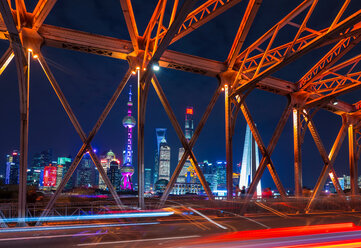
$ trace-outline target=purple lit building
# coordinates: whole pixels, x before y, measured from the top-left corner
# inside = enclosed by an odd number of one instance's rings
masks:
[[[129,100],[127,104],[128,106],[128,111],[127,116],[124,117],[123,122],[123,126],[128,129],[127,130],[127,143],[126,148],[123,153],[123,164],[121,167],[121,174],[122,176],[120,185],[122,190],[133,190],[133,188],[131,178],[134,172],[134,168],[132,162],[132,157],[133,153],[132,146],[132,132],[133,128],[136,124],[135,118],[131,116],[132,112],[131,107],[133,106],[132,99],[132,95],[131,86],[130,84],[129,99]]]

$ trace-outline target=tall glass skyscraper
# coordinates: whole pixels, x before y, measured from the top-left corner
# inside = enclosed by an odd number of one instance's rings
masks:
[[[160,145],[163,139],[166,139],[166,133],[167,129],[165,128],[157,128],[155,129],[156,133],[157,145],[157,149],[155,153],[154,162],[154,179],[153,184],[155,184],[159,178],[159,161]]]
[[[159,155],[159,175],[158,180],[163,179],[168,180],[169,182],[170,176],[170,165],[171,149],[164,137],[160,144]]]
[[[193,135],[194,130],[193,115],[193,107],[188,107],[186,108],[185,117],[185,138],[187,139],[188,143]],[[191,167],[191,163],[189,159],[187,159],[177,179],[178,184],[179,183],[184,183],[188,182],[189,184],[191,177],[190,179],[189,172],[190,174],[189,168]],[[178,161],[180,161],[185,151],[183,147],[181,147],[180,149],[179,147],[178,157]]]

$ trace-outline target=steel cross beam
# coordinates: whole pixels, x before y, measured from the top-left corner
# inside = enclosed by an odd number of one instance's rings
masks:
[[[2,74],[7,67],[10,62],[11,62],[14,56],[13,49],[12,51],[11,45],[5,52],[1,58],[0,59],[0,75]]]
[[[361,41],[361,35],[356,36],[352,36],[341,40],[320,60],[298,81],[298,86],[301,90],[305,89],[309,86],[316,80],[321,77],[326,70],[327,70]]]
[[[226,61],[228,65],[228,69],[232,69],[235,63],[237,57],[244,43],[251,26],[256,15],[261,4],[262,0],[249,0],[249,2],[241,23],[235,38],[233,44]]]
[[[214,18],[221,14],[242,1],[243,0],[209,0],[188,14],[186,18],[182,24],[174,37],[171,42],[171,44],[177,41],[210,21]],[[166,31],[164,31],[159,36],[159,40],[164,36]],[[173,14],[174,10],[172,13]]]
[[[190,145],[185,137],[181,128],[169,103],[158,81],[155,76],[152,79],[152,84],[170,120],[175,131],[185,150],[183,156],[185,157],[184,161],[179,161],[184,163],[188,155],[191,163],[194,168],[199,179],[205,191],[209,198],[209,199],[213,199],[213,196],[208,184],[204,177],[204,176],[200,168]],[[178,170],[175,171],[172,176],[173,181],[177,179],[176,174],[180,175],[179,174],[183,166],[177,166]],[[201,124],[204,125],[204,124],[210,113],[213,106],[210,105],[209,112],[205,113],[204,123]],[[218,89],[210,104],[215,104],[216,99],[219,94]],[[197,137],[193,135],[192,139],[194,140],[192,145],[194,145],[195,141]],[[200,126],[197,136],[198,136],[201,129],[204,126]],[[171,185],[168,182],[169,189]],[[161,199],[161,201],[165,201],[165,199]]]
[[[46,18],[47,17],[57,1],[58,0],[39,0],[32,14],[33,15],[32,22],[32,27],[34,30],[38,30],[42,25]]]
[[[132,42],[133,48],[136,51],[140,50],[139,49],[138,42],[139,34],[138,36],[138,31],[136,23],[132,6],[131,1],[132,0],[120,0],[120,2],[123,13],[126,23],[130,37]]]
[[[201,119],[194,132],[194,133],[189,142],[189,148],[192,150],[209,116],[212,111],[217,100],[221,92],[221,85],[219,85],[215,92],[204,113]],[[184,165],[184,164],[189,157],[189,150],[185,150],[181,158],[178,163],[176,168],[172,175],[172,176],[166,188],[161,197],[159,207],[163,207],[181,171]],[[209,199],[213,200],[213,194],[209,194],[211,195],[208,195]]]
[[[361,21],[361,9],[355,13],[338,24],[331,30],[324,34],[319,36],[300,48],[293,52],[280,57],[277,62],[270,66],[269,66],[263,71],[259,73],[260,68],[262,67],[263,61],[267,53],[269,48],[273,41],[278,30],[277,25],[270,42],[265,53],[264,54],[259,65],[257,66],[257,70],[253,75],[251,79],[234,90],[233,95],[241,94],[243,92],[249,89],[253,89],[256,83],[270,75],[285,66],[302,56],[316,48],[326,42],[330,39],[336,36],[340,36],[340,33],[347,31],[348,28]],[[243,70],[241,66],[240,71]]]
[[[346,135],[347,130],[347,126],[343,118],[343,123],[337,136],[329,155],[327,155],[326,151],[318,133],[312,120],[307,116],[307,112],[303,109],[303,115],[307,123],[307,125],[313,138],[322,158],[324,162],[324,166],[316,184],[312,195],[306,207],[305,212],[309,213],[311,210],[315,200],[318,197],[327,178],[329,175],[338,193],[342,196],[344,196],[344,194],[337,178],[336,172],[333,167],[333,164],[336,158],[343,141]]]
[[[283,112],[274,132],[268,146],[265,151],[263,144],[262,149],[258,141],[262,141],[254,122],[250,118],[247,122],[250,127],[252,133],[261,151],[262,151],[263,149],[264,154],[256,171],[256,173],[252,180],[251,184],[246,195],[245,202],[241,210],[241,215],[246,211],[248,202],[250,201],[253,195],[256,190],[259,180],[260,180],[265,169],[266,165],[278,189],[280,194],[283,198],[287,196],[274,168],[273,164],[271,164],[270,156],[271,156],[280,137],[290,115],[293,107],[292,101],[288,98],[289,102],[288,102],[287,106]],[[246,115],[250,117],[248,109],[244,108]]]
[[[248,191],[248,195],[252,196],[255,191],[261,176],[263,175],[258,171],[263,172],[266,164],[277,188],[282,198],[287,196],[281,181],[278,175],[271,159],[271,155],[280,136],[290,114],[292,109],[292,106],[288,104],[287,108],[285,109],[277,126],[274,134],[268,147],[266,148],[264,144],[256,126],[253,120],[249,110],[245,102],[241,103],[241,110],[256,142],[263,157],[257,170],[256,174],[252,180],[251,184]]]
[[[88,136],[86,136],[71,108],[54,77],[43,56],[39,54],[38,60],[61,103],[73,125],[82,140],[83,144],[78,152],[67,173],[48,203],[37,224],[38,225],[42,222],[42,218],[47,216],[54,205],[58,197],[64,188],[66,184],[74,172],[78,164],[86,151],[88,151],[94,163],[107,186],[118,206],[122,209],[123,206],[114,188],[100,163],[98,158],[92,149],[90,143],[106,118],[129,79],[131,75],[131,68],[129,68],[125,76],[118,86],[98,120],[91,131]]]
[[[15,59],[18,77],[18,81],[20,100],[20,157],[19,180],[18,207],[18,226],[25,226],[26,208],[26,196],[27,174],[28,141],[29,119],[29,88],[30,58],[30,54],[26,55],[23,47],[7,0],[0,0],[0,10],[1,14],[10,36],[10,45],[15,55]],[[7,54],[11,53],[8,49]]]

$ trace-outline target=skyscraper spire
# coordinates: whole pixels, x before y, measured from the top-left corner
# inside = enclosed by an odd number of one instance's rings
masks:
[[[132,176],[134,172],[134,168],[132,164],[132,157],[133,153],[132,146],[132,131],[133,127],[137,124],[134,118],[131,114],[132,114],[132,109],[131,109],[133,105],[132,100],[132,95],[131,86],[130,84],[129,96],[129,100],[127,104],[128,108],[127,116],[125,116],[122,122],[124,127],[127,128],[127,143],[126,148],[124,152],[123,164],[121,167],[121,172],[122,176],[121,183],[121,188],[127,190],[131,190],[133,189],[131,180],[131,176]]]

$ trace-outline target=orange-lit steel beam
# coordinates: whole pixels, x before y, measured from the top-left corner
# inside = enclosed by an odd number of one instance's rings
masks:
[[[156,25],[158,19],[161,13],[161,8],[165,0],[158,0],[158,2],[150,20],[142,37],[144,39],[149,39],[146,37],[150,37],[155,25]]]
[[[353,36],[343,39],[339,42],[320,60],[298,81],[299,89],[305,89],[316,80],[328,69],[332,66],[355,46],[361,41],[361,35],[357,36]]]
[[[336,36],[345,31],[355,24],[361,22],[361,9],[355,13],[338,24],[330,31],[325,34],[318,37],[311,41],[307,44],[291,54],[287,57],[283,57],[280,61],[269,67],[259,74],[240,86],[234,91],[232,95],[236,95],[254,87],[257,82],[273,73],[302,56],[314,49],[324,42],[333,37]]]
[[[27,169],[28,146],[29,114],[29,92],[30,52],[26,55],[20,39],[19,34],[12,15],[8,2],[5,0],[0,0],[0,11],[9,34],[10,44],[14,53],[18,77],[18,83],[20,99],[20,156],[19,181],[18,204],[18,225],[23,226],[25,225],[26,209],[26,201]]]
[[[12,60],[14,56],[14,54],[11,47],[9,47],[0,59],[0,75],[2,74],[8,65]]]
[[[138,31],[131,2],[131,0],[120,0],[120,2],[123,13],[126,23],[130,37],[132,42],[133,48],[136,52],[137,51],[139,50],[138,41]]]
[[[256,174],[252,180],[251,184],[248,191],[248,196],[252,197],[255,191],[259,181],[266,166],[267,166],[275,184],[282,198],[287,196],[287,195],[281,182],[271,159],[271,155],[279,138],[284,126],[285,125],[290,114],[292,110],[292,106],[289,104],[283,113],[281,118],[276,128],[270,143],[267,149],[264,144],[256,126],[252,118],[249,110],[244,101],[241,105],[241,110],[256,142],[263,157],[258,168],[257,169]]]
[[[26,25],[27,21],[27,15],[26,7],[24,1],[25,0],[15,0],[16,13],[18,28],[20,29],[21,27]]]
[[[33,29],[38,30],[45,20],[54,6],[57,1],[58,0],[39,0],[32,14],[33,15],[32,24]]]
[[[231,49],[230,52],[226,61],[228,65],[228,69],[232,69],[236,60],[237,57],[243,45],[248,33],[251,26],[256,15],[261,4],[262,0],[249,0],[249,2],[241,23],[237,33]]]
[[[232,140],[231,123],[232,113],[231,108],[231,104],[229,96],[229,88],[228,84],[224,84],[225,107],[225,137],[226,159],[226,180],[227,196],[227,200],[229,200],[233,199],[233,172],[232,145]]]
[[[356,162],[355,143],[355,136],[354,127],[351,123],[348,127],[348,135],[349,155],[350,175],[350,180],[351,192],[352,196],[355,196],[359,194],[358,179],[358,171]]]
[[[346,9],[349,4],[351,0],[345,0],[345,1],[342,7],[338,13],[332,24],[330,25],[329,30],[331,30],[338,22]]]
[[[282,28],[290,22],[301,13],[311,5],[313,0],[305,0],[297,7],[291,12],[287,15],[262,36],[245,50],[237,57],[237,63],[240,63],[240,60],[245,60],[246,54],[250,54],[251,52],[252,51],[257,49],[258,47],[272,36],[276,28],[280,29]]]
[[[156,77],[153,77],[151,81],[154,88],[168,116],[175,131],[185,150],[186,151],[184,152],[189,154],[189,159],[207,195],[211,200],[213,199],[213,195],[205,178],[199,166],[191,147],[184,135],[181,127],[178,122],[172,109]],[[179,168],[179,173],[181,169],[182,168]],[[194,141],[195,143],[195,139],[194,137]]]
[[[226,11],[240,2],[242,0],[209,0],[203,4],[189,14],[172,40],[171,44],[177,41],[203,25],[219,15]]]
[[[347,132],[347,125],[343,116],[343,123],[338,134],[329,154],[327,158],[329,162],[324,165],[321,173],[314,188],[313,194],[312,195],[305,209],[306,213],[310,212],[313,206],[315,200],[319,195],[328,177],[328,175],[331,179],[336,188],[343,193],[332,165],[334,162],[340,149]],[[319,143],[323,146],[320,139],[315,144]],[[312,119],[309,123],[313,126]]]
[[[297,198],[302,197],[302,190],[303,186],[302,175],[302,154],[301,145],[302,143],[301,138],[302,140],[301,133],[301,123],[300,119],[301,115],[300,110],[299,108],[294,108],[293,111],[293,125],[294,147],[294,169],[295,191],[295,195]]]

